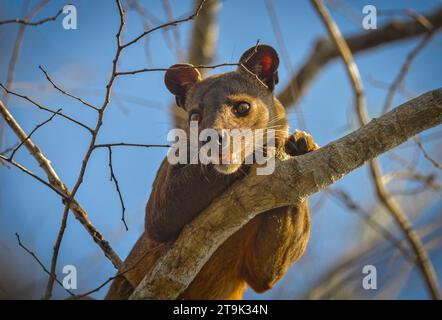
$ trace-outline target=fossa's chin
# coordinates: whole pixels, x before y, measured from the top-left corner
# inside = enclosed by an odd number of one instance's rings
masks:
[[[222,174],[229,175],[234,173],[238,171],[241,166],[241,164],[215,164],[214,166],[215,170]]]

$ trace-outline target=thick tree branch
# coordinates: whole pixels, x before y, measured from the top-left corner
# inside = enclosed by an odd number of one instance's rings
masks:
[[[170,299],[177,298],[191,282],[216,249],[230,236],[258,214],[276,207],[298,204],[302,200],[335,182],[372,159],[404,142],[418,133],[442,123],[442,87],[407,102],[381,117],[372,121],[360,129],[313,152],[299,157],[277,160],[275,171],[271,176],[259,176],[252,173],[242,180],[236,183],[217,199],[190,224],[186,226],[170,250],[158,261],[149,274],[145,277],[132,294],[131,299]]]
[[[293,76],[290,81],[279,94],[278,98],[284,106],[289,107],[296,104],[312,82],[326,64],[340,55],[330,39],[319,39],[316,43],[311,53],[305,62]],[[415,19],[411,20],[394,20],[386,25],[375,30],[351,36],[344,38],[353,54],[356,54],[375,47],[386,44],[391,44],[397,41],[414,37],[428,32],[427,28]],[[442,8],[433,13],[424,17],[432,24],[435,30],[439,29],[442,25]],[[293,88],[296,95],[292,94]]]

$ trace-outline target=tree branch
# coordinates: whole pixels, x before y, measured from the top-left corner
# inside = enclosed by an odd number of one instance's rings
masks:
[[[188,57],[187,61],[191,64],[196,65],[208,65],[212,63],[216,52],[216,47],[218,36],[218,13],[221,5],[219,0],[208,0],[200,11],[199,15],[195,17],[192,26],[191,36],[189,42],[188,53]],[[172,118],[174,127],[180,127],[187,117],[185,112],[180,108],[176,108],[173,102],[171,106]],[[203,77],[207,75],[207,70],[203,68],[200,71]],[[195,5],[198,6],[198,0],[195,0]]]
[[[15,41],[14,46],[11,57],[9,63],[7,74],[6,84],[6,89],[10,89],[14,81],[14,76],[24,37],[27,24],[21,23],[20,24]],[[24,21],[31,20],[41,10],[48,4],[50,0],[41,0],[30,10],[29,14],[26,14]],[[4,123],[0,121],[0,148],[2,147],[4,131]],[[8,91],[1,97],[5,105],[8,105],[9,98]],[[25,6],[26,9],[28,7],[29,3],[28,2]]]
[[[75,216],[85,228],[116,268],[121,272],[123,269],[123,264],[121,260],[101,234],[90,221],[87,214],[76,200],[72,196],[72,194],[63,182],[62,182],[53,168],[50,161],[43,153],[38,146],[36,146],[16,121],[1,101],[0,102],[0,113],[11,128],[38,163],[48,177],[49,185],[60,194],[63,195],[64,202],[66,202]]]
[[[51,259],[50,274],[47,284],[45,293],[42,299],[48,300],[52,297],[52,293],[53,287],[56,277],[56,270],[61,243],[63,239],[67,224],[68,217],[69,213],[69,206],[65,205],[63,212],[62,220],[60,225],[59,230],[56,241],[53,248],[53,254]]]
[[[287,108],[296,104],[312,82],[326,64],[339,56],[337,49],[331,41],[327,39],[318,39],[308,58],[279,94],[278,98],[285,107]],[[354,54],[386,44],[390,44],[400,40],[411,38],[428,32],[428,29],[420,22],[415,19],[411,20],[394,20],[386,25],[375,30],[344,38],[353,54]],[[442,25],[442,9],[438,9],[435,13],[425,16],[428,21],[432,24],[435,30],[439,29]],[[293,87],[296,94],[292,94]]]
[[[29,21],[25,18],[26,19],[17,18],[8,20],[0,21],[0,25],[8,24],[12,23],[16,23],[29,26],[36,26],[41,25],[47,22],[51,21],[55,21],[61,13],[62,13],[63,9],[59,9],[57,13],[55,15],[42,19],[38,21],[33,22]]]
[[[236,183],[217,199],[190,224],[186,226],[172,247],[156,264],[131,295],[131,299],[175,299],[184,291],[214,252],[225,240],[258,214],[277,207],[297,204],[307,197],[335,182],[368,161],[397,146],[418,133],[442,123],[442,87],[407,102],[381,117],[372,121],[360,129],[313,152],[295,158],[291,157],[277,161],[275,171],[271,177],[254,175],[253,171],[242,180]]]

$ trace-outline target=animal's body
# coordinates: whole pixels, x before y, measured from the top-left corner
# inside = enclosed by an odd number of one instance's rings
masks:
[[[189,120],[197,121],[200,129],[210,128],[218,130],[239,128],[264,129],[276,129],[276,154],[299,155],[313,150],[317,147],[310,136],[299,131],[289,137],[284,108],[274,96],[273,90],[278,80],[277,76],[278,56],[272,47],[260,45],[246,51],[241,58],[239,68],[235,71],[212,76],[202,80],[198,70],[188,65],[174,65],[165,75],[166,86],[176,97],[177,104],[188,112]],[[247,285],[257,292],[267,291],[284,275],[290,265],[296,261],[305,251],[310,232],[310,216],[306,200],[298,206],[280,207],[260,214],[249,222],[219,247],[180,298],[187,299],[241,299]],[[158,171],[146,209],[145,231],[133,248],[125,262],[128,267],[134,266],[126,275],[133,284],[138,284],[149,271],[158,258],[169,248],[184,226],[210,205],[211,201],[224,192],[233,183],[247,174],[248,167],[244,164],[171,165],[166,158]],[[135,289],[123,276],[115,279],[107,295],[107,299],[127,299]]]

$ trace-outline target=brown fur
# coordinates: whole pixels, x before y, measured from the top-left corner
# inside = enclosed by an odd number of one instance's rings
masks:
[[[200,129],[208,128],[221,129],[246,128],[275,128],[278,132],[276,142],[280,152],[286,152],[292,155],[298,155],[314,150],[316,146],[310,136],[298,132],[288,138],[288,129],[284,108],[273,96],[273,88],[277,81],[278,58],[273,49],[267,46],[259,46],[252,59],[247,59],[252,51],[248,50],[241,59],[242,64],[237,71],[217,75],[201,80],[196,69],[175,69],[166,75],[166,84],[170,91],[176,95],[178,104],[190,113],[196,110],[201,114]],[[310,231],[310,217],[306,201],[298,207],[282,207],[260,214],[229,238],[212,256],[180,298],[187,299],[241,299],[247,284],[258,293],[269,290],[285,273],[290,265],[302,255],[306,247]],[[192,221],[199,213],[209,206],[212,200],[221,194],[233,183],[247,174],[247,166],[219,168],[213,165],[172,165],[165,159],[158,171],[146,209],[145,231],[135,245],[125,262],[128,267],[135,266],[127,275],[132,283],[138,284],[149,271],[159,257],[166,251],[185,225]],[[127,299],[134,289],[124,277],[118,277],[113,282],[106,299]],[[232,105],[243,100],[252,106],[250,113],[245,117],[237,117],[231,111]]]

